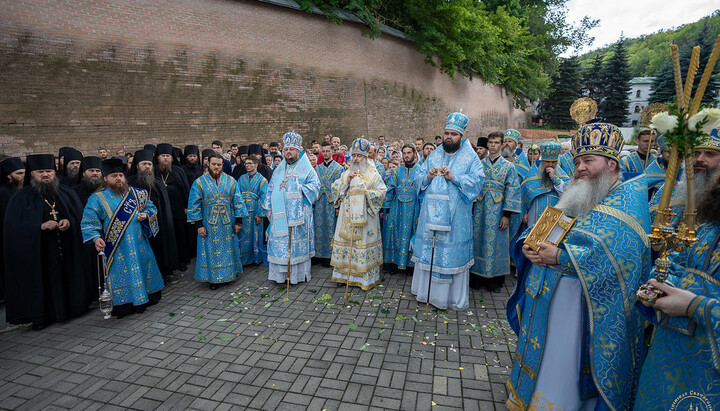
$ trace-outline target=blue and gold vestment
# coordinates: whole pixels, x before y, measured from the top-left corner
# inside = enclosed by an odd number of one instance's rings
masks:
[[[645,156],[641,157],[639,153],[636,151],[625,157],[620,159],[621,170],[624,172],[635,173],[640,173],[644,172],[647,167],[654,162],[656,157],[656,156],[650,152],[647,165],[645,161]]]
[[[519,214],[521,206],[520,178],[514,165],[500,155],[494,162],[487,157],[482,160],[486,177],[483,183],[482,188],[474,204],[473,215],[474,264],[470,270],[472,274],[487,278],[496,277],[510,273],[510,240],[514,235],[512,226],[501,232],[499,228],[500,222],[505,212]]]
[[[386,181],[387,191],[383,206],[386,210],[386,219],[383,223],[383,257],[385,263],[396,264],[400,270],[406,269],[410,262],[410,241],[414,235],[420,210],[420,206],[417,195],[418,187],[414,179],[414,173],[421,167],[416,164],[409,169],[404,165],[398,168],[392,176]]]
[[[340,164],[333,160],[327,167],[324,163],[317,165],[315,169],[320,183],[319,195],[314,207],[314,227],[315,249],[315,256],[321,258],[330,259],[332,255],[332,241],[337,220],[335,205],[333,199],[332,185],[334,181],[338,179],[345,170]]]
[[[627,181],[615,183],[606,197],[588,215],[578,218],[559,248],[558,265],[549,266],[531,265],[520,251],[527,230],[515,246],[519,274],[516,287],[507,305],[509,323],[519,338],[511,376],[507,384],[509,396],[507,407],[512,410],[525,410],[533,406],[539,409],[552,403],[559,409],[578,409],[583,402],[593,397],[614,411],[632,409],[638,383],[642,357],[641,351],[644,321],[633,305],[636,300],[635,293],[650,271],[650,250],[647,235],[650,229],[649,215],[645,206],[647,195],[645,179],[642,175]],[[569,329],[577,330],[577,342],[565,345],[554,337]],[[576,284],[575,292],[556,297],[564,284]],[[554,365],[568,359],[575,359],[562,369]],[[570,308],[560,309],[555,305],[563,305]]]
[[[242,271],[241,255],[234,229],[236,218],[247,217],[248,213],[242,196],[237,181],[225,173],[221,173],[220,178],[216,180],[209,173],[205,173],[194,182],[190,192],[187,216],[187,221],[191,223],[201,221],[207,232],[207,236],[203,237],[198,234],[197,243],[197,255],[195,273],[195,279],[202,282],[221,283],[235,280]]]
[[[720,225],[716,223],[699,226],[697,235],[698,241],[688,251],[672,254],[670,258],[672,264],[667,281],[670,285],[690,291],[697,295],[688,308],[686,317],[670,317],[660,311],[637,304],[648,320],[658,325],[652,339],[652,343],[642,369],[635,410],[653,410],[686,409],[690,406],[697,406],[699,410],[707,410],[707,404],[720,405]]]
[[[662,162],[662,157],[656,157],[644,171],[647,179],[649,193],[649,197],[652,198],[653,196],[659,189],[664,183],[666,171],[664,164]]]
[[[567,153],[561,154],[559,159],[560,165],[568,176],[571,177],[574,175],[574,167],[575,169],[572,152],[568,151]]]
[[[157,212],[155,206],[149,199],[147,191],[137,188],[129,188],[135,193],[140,204],[146,202],[144,208],[138,207],[130,217],[124,232],[119,234],[112,257],[108,256],[108,276],[113,305],[117,306],[130,303],[137,306],[149,303],[148,295],[163,289],[164,283],[148,239],[158,233]],[[108,227],[123,202],[125,196],[108,189],[104,189],[91,195],[84,210],[81,226],[84,243],[93,243],[98,237],[107,240]],[[148,218],[141,222],[136,219],[138,213],[146,213]]]
[[[243,217],[243,224],[238,236],[241,259],[243,265],[254,263],[262,263],[263,260],[261,252],[261,248],[263,244],[263,222],[256,223],[256,217],[264,218],[266,214],[262,208],[267,192],[267,181],[260,173],[256,172],[251,176],[247,173],[240,176],[238,180],[238,186],[245,203],[245,207],[248,212],[248,216]]]

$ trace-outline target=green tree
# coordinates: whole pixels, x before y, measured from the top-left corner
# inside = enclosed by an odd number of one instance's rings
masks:
[[[571,57],[560,61],[558,69],[552,77],[551,91],[547,98],[542,101],[540,105],[540,110],[544,119],[554,127],[563,128],[571,128],[575,127],[575,122],[570,115],[569,110],[572,104],[576,99],[581,97],[582,84],[580,66],[577,57]]]
[[[593,39],[585,34],[598,23],[586,17],[576,28],[565,23],[566,9],[564,5],[567,0],[451,0],[295,0],[304,10],[311,11],[315,5],[331,20],[340,22],[338,9],[348,10],[364,20],[368,28],[365,34],[374,37],[381,34],[383,24],[401,31],[414,42],[418,52],[425,56],[425,61],[453,78],[460,76],[479,79],[487,83],[502,84],[513,97],[515,105],[524,109],[528,101],[536,100],[546,94],[550,81],[550,75],[555,68],[557,56],[572,45],[581,45]]]
[[[621,38],[613,47],[613,54],[607,60],[603,66],[601,77],[604,83],[601,101],[598,102],[598,117],[609,123],[621,126],[627,122],[629,101],[629,93],[631,89],[630,82],[632,78],[629,68],[625,44],[625,40]]]
[[[697,34],[694,42],[689,43],[682,47],[680,51],[680,65],[682,75],[686,77],[693,45],[698,45],[701,47],[699,68],[694,79],[693,88],[693,94],[695,93],[715,42],[715,36],[712,36],[710,23],[705,22],[700,30]],[[656,74],[655,79],[651,87],[651,93],[649,97],[651,102],[672,102],[676,101],[676,97],[673,68],[668,51],[668,58],[660,69]],[[718,83],[717,75],[710,80],[703,96],[702,102],[714,106],[716,103],[714,98],[720,86]],[[716,65],[713,74],[720,72],[720,66]]]
[[[583,71],[583,93],[597,102],[601,101],[603,90],[603,80],[599,74],[602,72],[603,56],[596,53],[592,66],[584,70]]]

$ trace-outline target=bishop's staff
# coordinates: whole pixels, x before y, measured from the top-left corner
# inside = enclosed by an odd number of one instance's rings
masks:
[[[287,268],[286,299],[289,299],[290,277],[291,267],[291,258],[292,236],[292,226],[288,226],[288,253]]]
[[[429,307],[430,294],[431,290],[432,276],[434,261],[435,244],[436,234],[436,230],[433,230],[432,246],[431,251],[431,256],[429,274],[427,293],[426,307],[425,314],[425,321],[428,317]]]

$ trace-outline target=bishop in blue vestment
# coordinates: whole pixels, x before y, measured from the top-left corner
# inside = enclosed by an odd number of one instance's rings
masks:
[[[290,266],[289,281],[293,284],[311,280],[311,259],[315,254],[313,213],[312,206],[317,200],[320,188],[318,176],[302,149],[302,136],[291,131],[283,136],[283,159],[274,171],[268,187],[268,192],[263,207],[268,213],[270,224],[268,231],[268,259],[270,264],[268,279],[279,284],[285,283],[288,275],[288,261]]]
[[[443,137],[443,144],[431,153],[416,172],[414,177],[421,203],[420,217],[413,242],[413,262],[415,266],[411,291],[422,302],[428,302],[439,308],[460,310],[469,307],[469,269],[473,263],[472,218],[472,203],[480,192],[484,177],[482,164],[469,141],[462,138],[468,122],[468,117],[461,113],[452,113],[448,116]]]
[[[211,289],[216,289],[219,284],[234,281],[242,271],[241,257],[236,235],[240,231],[242,224],[242,218],[248,216],[247,210],[237,182],[229,175],[222,172],[223,160],[220,155],[215,154],[208,157],[208,172],[195,180],[190,191],[187,216],[187,221],[196,225],[198,231],[197,244],[197,255],[195,271],[195,279],[201,282],[208,282]]]
[[[649,214],[645,206],[647,190],[643,175],[622,182],[619,163],[619,153],[623,143],[622,132],[612,124],[594,123],[581,128],[573,140],[573,153],[576,161],[575,178],[567,187],[557,207],[577,219],[558,247],[544,243],[537,243],[538,252],[523,244],[528,229],[516,244],[518,280],[514,291],[507,304],[509,322],[518,337],[512,372],[507,383],[508,395],[507,407],[511,410],[545,409],[580,410],[627,410],[633,407],[641,366],[644,322],[638,311],[633,308],[635,293],[646,277],[651,265],[648,235],[650,228]]]
[[[514,164],[517,172],[520,177],[520,182],[522,182],[527,176],[530,171],[530,163],[523,149],[518,147],[520,139],[522,136],[520,132],[514,129],[507,129],[503,135],[503,146],[511,150],[513,157],[512,163]]]

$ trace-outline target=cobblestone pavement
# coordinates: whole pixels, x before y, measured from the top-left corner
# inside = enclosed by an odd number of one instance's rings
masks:
[[[161,302],[140,315],[105,321],[97,308],[80,318],[35,332],[25,325],[0,332],[0,408],[18,409],[70,408],[75,409],[267,409],[354,410],[369,409],[438,410],[442,409],[491,410],[505,409],[505,387],[516,339],[504,317],[505,302],[514,284],[507,284],[502,293],[472,292],[470,307],[460,312],[431,310],[427,322],[424,318],[425,304],[418,304],[410,292],[412,276],[383,274],[382,284],[367,292],[352,287],[348,305],[344,306],[343,289],[330,280],[331,269],[314,265],[312,281],[291,287],[289,300],[285,301],[285,287],[267,282],[267,267],[248,268],[237,282],[214,291],[192,279],[192,268],[167,285]]]

